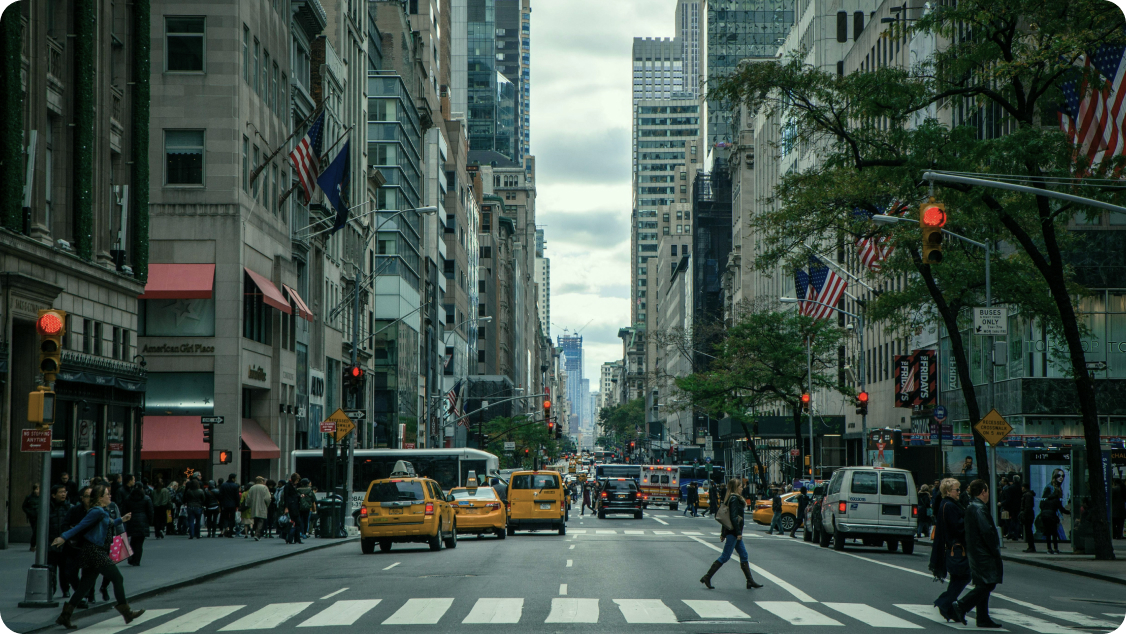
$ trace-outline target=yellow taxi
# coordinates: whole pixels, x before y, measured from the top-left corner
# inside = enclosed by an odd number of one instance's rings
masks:
[[[797,517],[797,510],[798,506],[796,498],[800,492],[795,491],[781,495],[782,503],[782,517],[780,521],[784,532],[790,532]],[[754,505],[753,519],[756,523],[769,526],[773,518],[772,502],[770,498],[763,500],[757,500]]]
[[[500,539],[506,538],[507,514],[504,503],[500,499],[496,491],[490,486],[451,488],[448,499],[455,512],[457,532],[462,533],[476,533],[479,537],[487,533],[493,533]]]
[[[390,551],[393,543],[427,543],[432,551],[441,550],[443,542],[448,549],[457,546],[457,526],[455,512],[437,482],[429,478],[416,475],[410,463],[398,461],[389,478],[372,481],[365,495],[358,519],[361,547],[363,554],[372,554],[377,543],[382,552]]]
[[[517,471],[512,474],[508,485],[507,500],[509,507],[507,534],[513,536],[516,530],[557,530],[559,535],[566,535],[566,494],[560,473],[555,471]]]

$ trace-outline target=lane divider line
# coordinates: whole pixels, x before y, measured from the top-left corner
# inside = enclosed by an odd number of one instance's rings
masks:
[[[400,565],[401,562],[396,562],[382,569],[385,570],[383,571],[389,570],[399,565]]]
[[[818,601],[796,587],[769,572],[754,563],[750,564],[751,569],[764,578],[774,583],[791,594],[799,601],[806,603],[817,603]],[[713,544],[709,543],[698,537],[693,536],[689,536],[689,538],[714,550],[722,553],[723,549]]]
[[[573,550],[575,547],[575,545],[573,544],[569,546],[569,550]]]
[[[567,560],[566,561],[566,567],[573,567],[573,560],[569,559]]]
[[[320,600],[325,600],[331,597],[344,592],[350,588],[345,587],[331,593],[320,598]]]
[[[559,595],[563,596],[567,595],[567,584],[563,583],[565,584],[560,584],[559,591]]]

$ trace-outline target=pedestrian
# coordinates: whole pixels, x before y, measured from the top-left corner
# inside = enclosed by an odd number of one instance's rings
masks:
[[[952,606],[952,611],[958,621],[965,625],[965,613],[972,609],[976,611],[976,627],[981,628],[998,628],[1002,626],[989,618],[988,607],[990,593],[1003,581],[1003,564],[1000,552],[1000,539],[989,508],[989,488],[983,480],[975,479],[968,487],[972,500],[965,514],[965,526],[966,546],[974,588]]]
[[[697,508],[699,500],[698,485],[695,481],[688,484],[687,495],[687,505],[684,514],[688,515],[690,512],[693,517],[698,517]]]
[[[187,517],[187,525],[186,530],[189,539],[200,539],[200,524],[204,509],[206,498],[198,480],[194,479],[190,479],[187,484],[187,489],[183,495],[183,505],[186,509]]]
[[[70,473],[65,472],[60,473],[60,482],[65,488],[67,492],[67,502],[72,505],[79,503],[79,488],[78,483],[71,479]]]
[[[290,525],[287,533],[286,540],[286,544],[302,544],[301,537],[302,532],[301,519],[301,496],[298,490],[298,485],[301,480],[300,475],[296,472],[291,475],[290,479],[283,488],[283,496],[285,511],[289,518]]]
[[[278,513],[278,507],[276,499],[276,493],[280,490],[277,486],[277,482],[271,479],[267,479],[265,485],[269,493],[268,507],[263,537],[272,538],[274,526],[276,522]]]
[[[79,583],[80,559],[81,540],[67,540],[62,547],[63,559],[63,574],[71,588],[75,589],[76,595]],[[78,525],[88,512],[93,503],[91,497],[92,487],[84,486],[79,488],[79,503],[71,506],[67,513],[64,523],[64,532]],[[92,584],[85,596],[78,595],[78,606],[83,608],[87,607],[87,598],[91,603],[94,598]]]
[[[48,515],[48,543],[51,543],[67,529],[66,520],[71,504],[67,501],[67,490],[64,484],[51,485]],[[47,552],[47,560],[49,572],[49,585],[52,595],[57,581],[63,597],[69,597],[70,582],[65,573],[65,560],[62,546],[50,546]]]
[[[236,519],[241,494],[239,485],[236,481],[236,473],[230,473],[226,481],[219,486],[220,526],[223,536],[233,538],[237,532]]]
[[[1063,506],[1061,489],[1049,486],[1045,488],[1044,495],[1040,503],[1040,512],[1041,532],[1046,536],[1046,546],[1049,554],[1059,554],[1059,536],[1061,520],[1060,513],[1070,515],[1070,511]]]
[[[1008,517],[1005,531],[1011,540],[1020,540],[1021,525],[1018,518],[1020,511],[1023,489],[1021,485],[1021,479],[1019,475],[1013,475],[1010,486],[1007,489],[1003,508]]]
[[[248,539],[254,531],[254,517],[248,502],[248,497],[249,489],[243,485],[238,508],[243,531],[243,535],[244,539]],[[257,541],[257,537],[255,534],[255,540]]]
[[[209,538],[214,538],[219,534],[220,524],[220,509],[219,492],[218,488],[213,480],[209,480],[205,485],[201,484],[201,490],[204,495],[205,504],[203,512]]]
[[[930,486],[925,484],[920,487],[917,497],[917,524],[916,537],[927,537],[929,533],[930,525],[931,501]]]
[[[107,482],[110,488],[111,496],[111,501],[117,498],[117,490],[121,487],[120,474],[109,474]],[[92,480],[91,484],[96,486],[96,482]]]
[[[30,551],[34,552],[36,549],[38,525],[38,517],[40,509],[40,484],[34,484],[31,491],[25,498],[22,505],[22,510],[26,517],[31,529]]]
[[[299,502],[301,513],[302,538],[306,540],[313,531],[311,522],[316,512],[316,500],[314,490],[308,478],[301,478],[298,490],[300,497]]]
[[[156,513],[154,505],[142,486],[133,486],[130,490],[128,498],[124,502],[123,510],[132,518],[125,524],[125,531],[129,538],[133,554],[127,559],[130,566],[139,566],[142,558],[144,542],[148,534],[150,525]]]
[[[78,588],[72,597],[65,603],[56,623],[68,629],[78,629],[71,622],[71,617],[80,597],[95,584],[98,574],[112,581],[116,603],[115,607],[127,624],[142,615],[144,610],[133,611],[128,604],[121,572],[108,555],[109,551],[108,543],[113,540],[113,529],[132,519],[130,514],[114,519],[105,510],[111,502],[110,489],[103,485],[99,485],[92,490],[94,504],[80,523],[52,541],[52,546],[61,546],[68,540],[77,538],[81,541],[80,558],[82,575]]]
[[[782,502],[779,490],[776,486],[772,491],[772,499],[771,497],[773,515],[768,533],[768,535],[772,535],[777,528],[779,535],[784,534],[781,527],[782,509]]]
[[[1116,540],[1120,540],[1124,539],[1124,527],[1126,527],[1126,481],[1120,478],[1115,480],[1112,488],[1111,499],[1112,523],[1112,538]]]
[[[952,607],[971,579],[971,574],[966,547],[965,528],[965,510],[959,502],[961,484],[956,478],[946,478],[939,483],[941,495],[935,507],[935,532],[929,566],[936,580],[943,581],[949,576],[947,587],[934,602],[940,613],[947,621],[961,621]]]
[[[1018,516],[1023,532],[1026,543],[1026,549],[1022,552],[1029,553],[1033,553],[1037,552],[1035,546],[1034,515],[1035,517],[1035,494],[1031,489],[1029,483],[1024,483],[1022,486],[1021,504]]]
[[[707,573],[699,580],[709,589],[714,589],[711,583],[712,576],[731,558],[734,551],[738,552],[740,559],[740,566],[746,578],[746,587],[750,589],[763,587],[753,579],[749,564],[749,558],[743,540],[744,516],[746,504],[742,494],[742,480],[736,477],[730,480],[727,488],[728,494],[723,503],[728,509],[732,528],[728,529],[726,525],[722,526],[720,538],[724,543],[724,548],[719,558],[713,562]]]
[[[591,505],[591,489],[589,484],[584,483],[582,488],[583,504],[582,511],[581,515],[585,515],[585,510],[590,507],[593,513],[593,508]]]
[[[152,502],[154,509],[153,523],[155,539],[163,539],[165,530],[171,514],[171,492],[165,485],[162,477],[158,476],[156,481],[156,485],[152,497]]]
[[[714,482],[709,482],[709,491],[708,500],[709,506],[708,513],[714,518],[718,509],[720,498],[722,494],[721,487]]]
[[[116,489],[113,495],[113,501],[119,508],[123,506],[125,501],[129,496],[131,491],[136,485],[136,477],[132,474],[124,474],[122,477],[122,485]]]
[[[269,511],[272,499],[269,489],[263,477],[259,476],[255,478],[255,484],[246,492],[245,503],[253,523],[254,540],[259,541],[269,518]]]
[[[799,494],[795,496],[798,504],[797,512],[797,516],[790,534],[791,538],[796,538],[796,530],[804,524],[805,512],[809,502],[809,498],[807,494],[807,487],[803,485],[800,487]]]

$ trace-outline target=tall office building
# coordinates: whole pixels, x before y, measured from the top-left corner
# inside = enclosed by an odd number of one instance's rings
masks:
[[[550,259],[545,257],[545,241],[543,229],[536,229],[535,278],[538,284],[537,309],[543,334],[550,339]]]
[[[567,396],[572,408],[572,419],[577,422],[577,415],[581,410],[582,404],[581,395],[585,394],[582,388],[583,378],[583,359],[582,336],[577,335],[561,335],[557,337],[558,347],[562,349],[565,356],[565,368],[567,375]]]
[[[701,29],[704,19],[704,0],[678,0],[675,12],[675,32],[681,43],[682,49],[681,57],[684,63],[684,90],[697,96],[700,92],[701,72],[701,64],[700,49],[702,44]]]
[[[530,72],[530,0],[469,0],[467,8],[467,103],[470,151],[493,151],[514,162],[523,165],[523,158],[528,154],[527,129],[530,118],[528,107]]]
[[[742,59],[773,58],[786,37],[794,20],[794,0],[717,0],[706,4],[706,85],[700,88],[704,93],[722,78],[734,73]],[[707,105],[707,131],[709,148],[720,142],[732,143],[734,134],[731,127],[732,109],[727,105],[709,98]]]

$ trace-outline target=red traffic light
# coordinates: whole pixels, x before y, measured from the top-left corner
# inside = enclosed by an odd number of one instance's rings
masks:
[[[524,452],[526,456],[527,455],[529,454],[529,449],[527,448],[525,448]]]
[[[869,399],[869,395],[866,391],[861,391],[857,396],[859,403],[864,404],[868,403]]]
[[[548,424],[549,431],[554,429],[554,422],[549,421]]]
[[[811,396],[807,393],[803,393],[801,396],[801,401],[803,405],[807,405],[809,404],[811,400]]]
[[[543,403],[543,405],[544,409],[548,409],[551,407],[551,403],[550,400],[545,400]]]
[[[357,366],[353,366],[349,371],[350,375],[354,378],[358,378],[362,377],[363,373],[363,369]]]
[[[36,323],[37,332],[41,335],[46,336],[55,336],[60,334],[63,329],[63,322],[58,313],[52,312],[45,312],[39,318]]]
[[[932,204],[927,206],[923,211],[922,216],[922,225],[930,227],[935,227],[939,228],[944,226],[946,222],[946,215],[944,209],[937,205]]]

